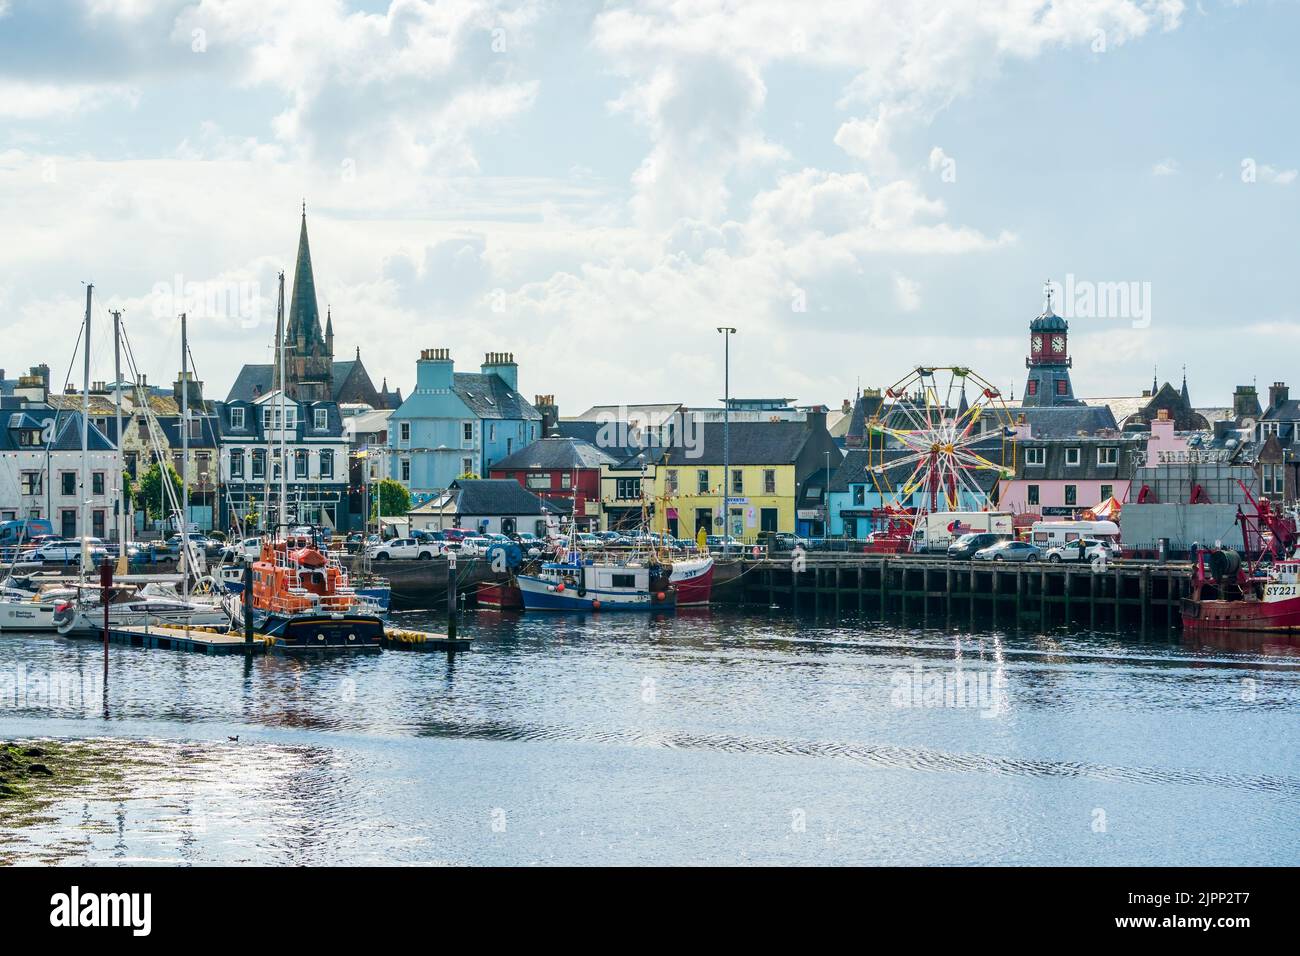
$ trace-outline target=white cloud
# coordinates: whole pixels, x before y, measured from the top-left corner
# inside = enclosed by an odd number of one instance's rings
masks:
[[[1170,157],[1157,162],[1152,169],[1153,176],[1170,176],[1175,175],[1180,172],[1180,165],[1176,159]]]
[[[1297,169],[1280,170],[1267,164],[1259,166],[1258,177],[1262,182],[1288,186],[1296,180],[1298,173]]]
[[[921,305],[920,288],[919,283],[899,273],[894,273],[894,294],[897,305],[903,312],[913,312],[918,311]]]

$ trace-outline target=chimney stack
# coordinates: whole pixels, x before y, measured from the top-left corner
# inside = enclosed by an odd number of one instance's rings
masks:
[[[1274,382],[1269,389],[1269,407],[1274,408],[1279,407],[1289,399],[1289,390],[1284,382]]]
[[[534,405],[542,417],[540,433],[542,437],[551,437],[558,434],[558,426],[559,414],[554,395],[536,395]]]

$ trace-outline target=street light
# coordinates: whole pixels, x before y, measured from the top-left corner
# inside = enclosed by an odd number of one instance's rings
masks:
[[[824,514],[823,535],[824,541],[830,537],[829,487],[831,474],[830,467],[830,450],[825,451],[826,461],[826,479],[825,486],[823,490],[823,510]]]
[[[729,419],[730,405],[729,382],[729,338],[738,331],[735,327],[717,327],[717,331],[724,336],[724,464],[722,508],[723,526],[723,535],[722,552],[724,557],[728,555],[730,534],[729,519],[729,495],[730,479],[729,456]]]

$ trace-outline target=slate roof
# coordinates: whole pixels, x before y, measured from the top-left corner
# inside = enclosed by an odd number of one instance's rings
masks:
[[[476,417],[483,419],[531,420],[540,421],[542,416],[532,405],[495,373],[467,373],[458,372],[454,374],[453,389]]]
[[[45,422],[57,419],[57,432],[54,440],[49,446],[52,451],[81,451],[81,411],[57,411],[52,408],[28,408],[24,412],[11,414],[5,428],[0,429],[0,450],[44,451],[45,444],[34,446],[19,446],[16,433],[10,429],[25,427],[43,427]],[[91,451],[112,451],[116,446],[92,422],[89,429],[88,446]],[[14,425],[14,418],[20,418],[22,424]]]
[[[1032,406],[1007,408],[1014,423],[1022,413],[1030,425],[1034,438],[1054,438],[1075,437],[1082,433],[1088,435],[1107,429],[1118,430],[1118,425],[1114,415],[1108,406]]]
[[[247,364],[242,367],[226,398],[226,402],[250,402],[260,396],[272,392],[273,376],[273,366],[269,364]]]
[[[612,458],[614,465],[625,468],[640,468],[638,456],[645,453],[647,462],[660,460],[663,450],[657,446],[649,448],[638,445],[615,446],[603,443],[602,438],[611,435],[628,435],[632,433],[627,423],[617,422],[613,423],[590,420],[567,419],[556,422],[555,429],[558,437],[586,442]]]
[[[554,510],[546,507],[542,499],[528,491],[513,479],[457,479],[449,486],[448,491],[455,494],[455,511],[456,515],[491,516],[542,515]],[[413,510],[409,514],[436,513],[446,513],[444,508],[436,506],[443,496],[437,496]]]
[[[214,414],[220,437],[227,442],[258,442],[263,440],[261,410],[263,406],[248,402],[234,402],[214,403]],[[301,413],[296,420],[296,440],[302,441],[306,438],[339,438],[343,435],[342,418],[337,404],[330,402],[312,402],[298,401]],[[325,431],[318,431],[308,424],[314,422],[315,408],[325,408],[327,412],[327,425]],[[237,429],[231,425],[231,410],[237,406],[245,409],[243,429]]]
[[[494,463],[490,470],[550,470],[599,469],[602,464],[615,464],[618,459],[584,440],[564,437],[552,437],[540,439]]]
[[[734,466],[769,464],[793,464],[812,434],[806,422],[734,422],[730,424],[729,461]],[[692,449],[679,445],[663,450],[667,452],[666,465],[711,465],[722,464],[724,460],[724,423],[706,423],[700,426],[702,442],[701,447]]]

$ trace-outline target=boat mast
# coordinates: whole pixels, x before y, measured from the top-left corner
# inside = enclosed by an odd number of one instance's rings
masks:
[[[115,413],[117,456],[116,478],[118,498],[117,510],[118,514],[117,527],[119,558],[126,556],[126,502],[124,492],[125,480],[123,442],[121,358],[120,324],[121,310],[116,310],[112,312],[114,320]]]
[[[284,303],[284,272],[280,271],[278,282],[278,305],[277,340],[280,381],[279,405],[280,411],[279,421],[280,465],[279,508],[278,522],[287,525],[287,469],[285,431],[286,419],[285,391],[287,386],[285,359],[285,335],[283,331]]]
[[[87,536],[89,532],[89,497],[91,490],[91,480],[88,454],[90,401],[91,316],[93,283],[86,286],[86,302],[84,322],[84,344],[81,449],[82,453],[81,472],[80,532],[81,538],[81,575],[83,580],[91,569]]]
[[[182,489],[180,513],[181,517],[181,540],[185,555],[186,571],[183,580],[183,594],[188,600],[190,575],[193,571],[192,562],[193,554],[191,550],[188,528],[189,487],[188,480],[189,449],[188,445],[189,421],[187,361],[187,313],[181,313],[181,395]]]

